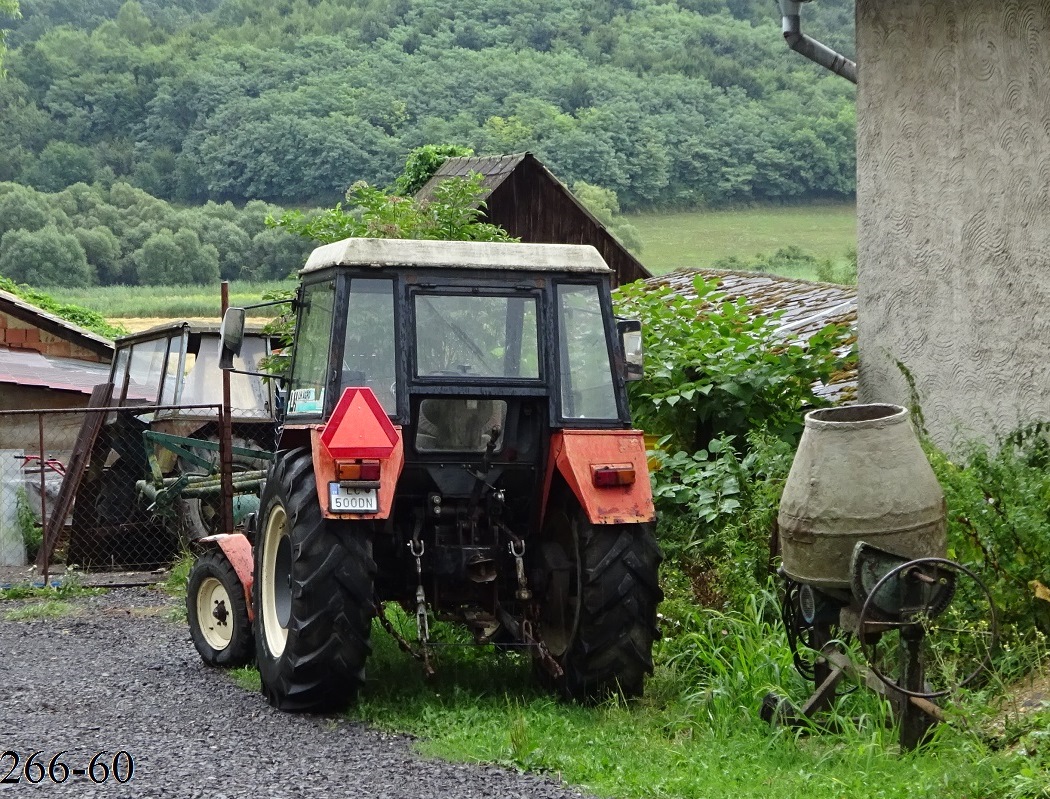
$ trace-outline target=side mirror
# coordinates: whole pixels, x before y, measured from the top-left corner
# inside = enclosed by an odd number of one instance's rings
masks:
[[[243,342],[245,323],[245,308],[231,307],[225,312],[220,329],[219,350],[219,367],[224,370],[232,370],[235,356],[239,356]]]
[[[640,320],[617,320],[617,330],[620,337],[622,350],[624,354],[624,381],[638,381],[644,377],[644,355]]]

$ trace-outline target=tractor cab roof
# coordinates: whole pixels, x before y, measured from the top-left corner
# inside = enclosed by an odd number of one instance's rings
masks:
[[[379,270],[409,267],[414,269],[493,270],[520,272],[545,272],[610,274],[611,270],[593,246],[564,244],[527,244],[517,243],[349,238],[314,249],[300,276],[332,267],[365,267]]]

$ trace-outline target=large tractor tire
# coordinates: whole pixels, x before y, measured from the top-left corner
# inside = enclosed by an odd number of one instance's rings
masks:
[[[616,694],[628,698],[642,695],[645,676],[653,672],[652,648],[658,634],[656,612],[663,595],[658,583],[658,569],[662,556],[649,524],[593,525],[572,497],[550,511],[541,548],[546,581],[540,620],[540,635],[564,674],[553,679],[539,662],[536,670],[547,685],[568,700],[590,703]]]
[[[203,661],[211,667],[233,668],[249,664],[254,656],[253,638],[244,589],[232,565],[220,550],[205,552],[193,564],[187,582],[187,614],[192,640]]]
[[[286,711],[324,711],[341,709],[354,700],[364,681],[364,666],[371,649],[369,639],[373,610],[373,581],[376,569],[372,554],[372,535],[369,523],[326,521],[321,514],[309,448],[278,452],[263,489],[255,551],[254,593],[256,654],[263,693],[271,705]]]

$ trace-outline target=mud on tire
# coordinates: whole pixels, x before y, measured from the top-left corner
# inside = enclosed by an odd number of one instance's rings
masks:
[[[341,709],[354,700],[364,680],[364,666],[370,651],[369,637],[372,614],[373,581],[376,569],[372,554],[371,524],[364,522],[329,522],[321,516],[310,452],[307,448],[278,452],[263,489],[255,548],[255,573],[254,590],[256,654],[263,692],[270,704],[284,711],[317,711]]]
[[[629,698],[642,695],[645,676],[653,672],[652,647],[658,633],[656,609],[663,596],[658,583],[658,568],[662,558],[650,524],[592,525],[574,499],[552,512],[545,529],[546,535],[542,548],[547,580],[539,631],[565,674],[554,680],[537,664],[537,670],[546,685],[567,699],[589,703],[616,694]]]

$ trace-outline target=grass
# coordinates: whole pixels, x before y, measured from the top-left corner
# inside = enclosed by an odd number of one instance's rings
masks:
[[[841,732],[809,734],[786,728],[772,729],[758,718],[759,699],[770,688],[785,688],[796,701],[809,692],[790,669],[790,656],[776,622],[765,619],[768,598],[758,597],[751,607],[735,614],[701,610],[676,638],[659,643],[657,669],[642,700],[629,704],[612,701],[591,708],[559,702],[537,687],[527,657],[457,644],[465,639],[439,624],[439,637],[453,645],[437,648],[437,676],[427,681],[419,665],[376,625],[366,687],[349,717],[386,730],[412,734],[422,754],[460,762],[486,763],[546,774],[597,795],[627,799],[661,797],[800,799],[816,796],[885,799],[932,795],[951,797],[1020,797],[1044,795],[1038,779],[1049,758],[1040,734],[1050,719],[1050,710],[1029,722],[1024,744],[999,749],[965,724],[941,725],[925,750],[901,755],[886,707],[870,692],[861,690],[839,699],[834,715]],[[231,673],[235,682],[245,690],[259,690],[258,670],[248,667]],[[405,633],[413,621],[395,612],[392,620]]]
[[[829,258],[836,262],[845,261],[847,249],[856,246],[856,210],[853,204],[814,204],[802,206],[764,207],[743,210],[706,212],[650,213],[632,215],[626,218],[637,230],[644,245],[639,258],[655,274],[663,274],[678,268],[711,266],[717,260],[732,256],[748,260],[759,254],[771,254],[781,248],[794,245],[819,259]],[[797,277],[815,278],[815,275],[793,275]]]
[[[74,606],[66,602],[55,600],[48,600],[41,602],[29,604],[21,608],[5,612],[3,616],[5,621],[24,621],[42,619],[51,619],[63,617],[72,613]]]
[[[109,319],[145,317],[149,318],[214,317],[217,322],[220,316],[221,298],[219,285],[181,285],[177,286],[100,286],[85,288],[50,287],[48,290],[55,299],[65,303],[73,303],[104,314]],[[260,282],[232,281],[230,285],[230,305],[243,306],[262,301],[263,294],[273,291],[294,288],[294,281],[270,281]],[[280,311],[280,307],[270,307],[251,312],[253,316],[272,316]]]
[[[98,596],[105,593],[105,588],[89,587],[83,585],[79,574],[70,568],[56,584],[36,586],[27,582],[0,589],[0,601],[30,599],[61,600],[80,597]]]

